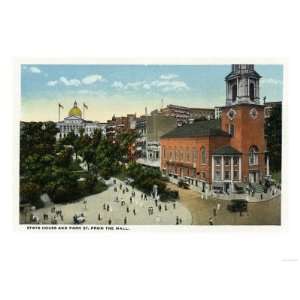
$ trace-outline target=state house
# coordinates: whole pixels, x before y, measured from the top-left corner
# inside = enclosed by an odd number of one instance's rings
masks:
[[[189,184],[200,187],[204,191],[207,187],[227,191],[234,191],[247,183],[260,184],[269,174],[269,160],[266,149],[264,130],[264,105],[260,104],[259,86],[261,76],[254,70],[254,65],[246,64],[234,64],[230,73],[225,77],[226,89],[226,99],[225,106],[221,107],[221,118],[216,120],[200,121],[177,128],[162,136],[160,140],[161,150],[161,171],[170,177],[185,179]]]

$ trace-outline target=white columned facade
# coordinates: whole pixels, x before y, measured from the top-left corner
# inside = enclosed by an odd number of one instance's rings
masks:
[[[233,192],[234,191],[233,180],[234,179],[233,176],[233,156],[231,156],[230,163],[231,178],[231,191]]]
[[[241,155],[239,158],[239,181],[242,181],[242,168],[241,159]]]
[[[212,156],[212,183],[214,180],[214,175],[215,171],[214,168],[215,170],[214,161],[214,156]]]
[[[222,156],[221,159],[221,179],[223,182],[224,178],[224,156]]]
[[[267,174],[265,175],[269,176],[270,175],[269,164],[269,156],[267,156],[266,165],[266,172]]]
[[[232,156],[230,161],[230,165],[231,177],[231,181],[233,181],[233,156]]]

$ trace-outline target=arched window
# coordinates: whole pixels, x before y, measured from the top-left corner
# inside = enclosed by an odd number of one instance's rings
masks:
[[[201,163],[204,164],[206,163],[206,150],[204,146],[203,147],[202,146],[200,150],[201,156]]]
[[[235,129],[234,124],[230,124],[229,127],[229,133],[233,138],[235,131]]]
[[[252,100],[253,101],[255,97],[255,93],[254,84],[252,83],[250,83],[249,92],[250,100]]]
[[[237,95],[237,86],[235,83],[232,87],[232,100],[233,102],[236,101]]]
[[[257,165],[258,163],[258,151],[259,151],[257,146],[254,145],[249,148],[249,165]]]

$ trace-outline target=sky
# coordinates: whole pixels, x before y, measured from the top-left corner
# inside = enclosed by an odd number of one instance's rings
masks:
[[[26,121],[58,121],[58,102],[65,106],[61,111],[61,119],[67,116],[75,100],[81,109],[84,103],[89,107],[85,111],[85,118],[91,120],[105,122],[114,115],[121,116],[130,113],[142,115],[147,107],[148,112],[169,104],[173,104],[194,107],[212,108],[216,106],[221,106],[225,104],[225,84],[224,79],[231,69],[231,65],[97,65],[27,64],[21,64],[21,120]],[[255,65],[255,70],[262,76],[260,93],[261,97],[266,96],[268,101],[281,101],[283,97],[283,65]]]

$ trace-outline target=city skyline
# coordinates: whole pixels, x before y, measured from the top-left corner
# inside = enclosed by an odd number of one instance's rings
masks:
[[[58,121],[58,102],[65,106],[61,113],[61,120],[67,115],[75,100],[81,109],[84,102],[89,107],[85,114],[87,119],[104,122],[114,115],[119,116],[131,113],[143,114],[147,106],[148,112],[161,107],[161,98],[165,106],[171,104],[193,107],[214,108],[212,107],[225,105],[225,84],[224,79],[231,69],[231,65],[70,65],[22,64],[21,69],[21,120],[26,121]],[[261,98],[266,96],[268,101],[281,101],[283,96],[283,65],[255,65],[256,71],[262,76],[261,83]]]

